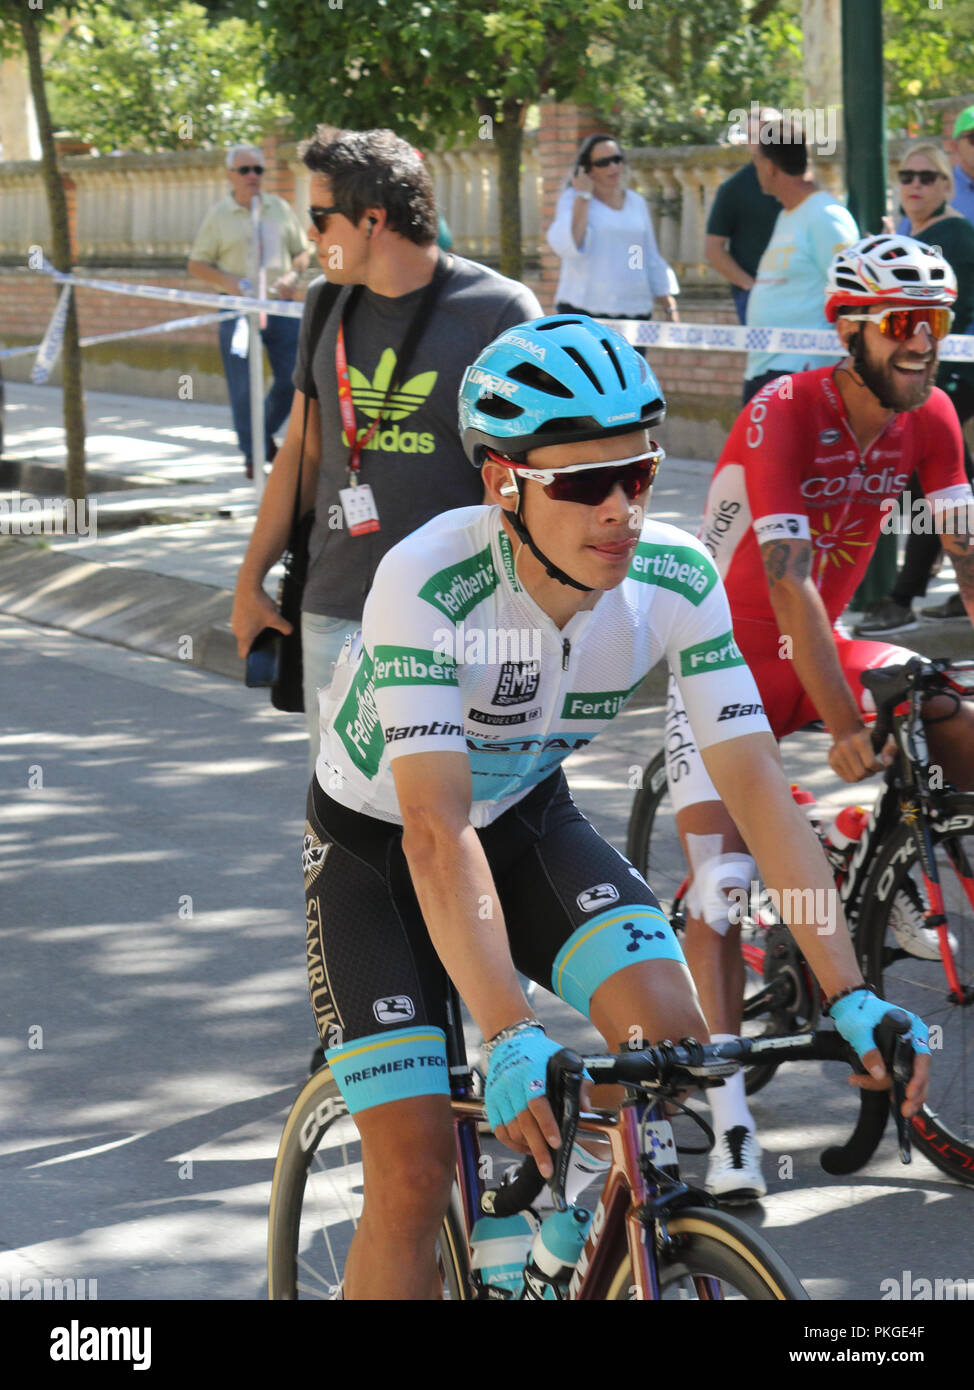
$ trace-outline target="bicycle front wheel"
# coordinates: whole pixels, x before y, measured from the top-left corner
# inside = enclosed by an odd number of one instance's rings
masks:
[[[340,1299],[345,1261],[362,1208],[361,1138],[327,1065],[308,1079],[287,1117],[276,1161],[270,1201],[268,1237],[268,1296],[271,1300]],[[470,1297],[469,1251],[456,1188],[436,1248],[445,1299],[462,1300]]]
[[[930,935],[915,929],[931,906],[915,842],[908,823],[899,824],[880,848],[863,895],[864,906],[855,936],[863,975],[883,999],[917,1013],[930,1026],[932,1061],[928,1102],[913,1120],[912,1143],[939,1169],[965,1184],[974,1185],[974,794],[945,795],[931,813],[931,834],[960,990],[959,994],[950,986],[941,957],[930,959],[917,955],[917,938]]]
[[[709,1208],[687,1208],[666,1222],[672,1245],[657,1257],[661,1299],[672,1301],[697,1300],[799,1301],[810,1298],[799,1279],[772,1247],[750,1227],[728,1213]],[[607,1298],[626,1301],[635,1297],[630,1257],[627,1252],[611,1283]]]

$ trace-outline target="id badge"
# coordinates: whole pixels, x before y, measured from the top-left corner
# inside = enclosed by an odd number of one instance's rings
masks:
[[[364,483],[354,487],[347,487],[340,490],[339,494],[349,532],[353,536],[378,531],[380,527],[376,505],[370,484]]]

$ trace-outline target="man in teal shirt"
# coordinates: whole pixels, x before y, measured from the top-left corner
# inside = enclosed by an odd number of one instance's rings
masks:
[[[779,120],[761,125],[761,142],[754,152],[755,169],[762,191],[775,197],[782,206],[770,241],[762,257],[747,308],[747,325],[803,329],[829,329],[823,306],[828,267],[837,251],[861,238],[857,224],[845,207],[831,194],[818,187],[808,166],[807,148],[799,125]],[[742,398],[745,405],[765,383],[778,376],[823,365],[822,356],[810,358],[799,352],[749,352]]]

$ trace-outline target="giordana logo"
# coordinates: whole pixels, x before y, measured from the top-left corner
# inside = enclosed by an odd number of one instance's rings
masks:
[[[508,661],[503,663],[496,690],[492,700],[495,705],[507,706],[527,703],[535,698],[540,684],[540,661]]]
[[[823,445],[831,445],[839,441],[841,437],[841,431],[833,427],[820,431],[819,440]]]
[[[591,912],[609,905],[619,899],[619,893],[614,884],[605,882],[584,890],[578,895],[576,900],[580,909],[585,912]]]
[[[401,1023],[412,1019],[415,1015],[415,1010],[413,1002],[409,996],[388,996],[376,1000],[373,1004],[373,1013],[379,1023]]]

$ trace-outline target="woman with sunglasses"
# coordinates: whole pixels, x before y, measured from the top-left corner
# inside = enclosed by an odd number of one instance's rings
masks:
[[[563,262],[554,306],[558,312],[582,312],[598,319],[651,319],[654,299],[659,300],[669,321],[678,321],[675,296],[680,291],[675,275],[659,253],[646,199],[627,187],[628,168],[623,151],[612,136],[594,133],[581,142],[572,173],[559,199],[554,220],[547,233],[547,242]]]
[[[618,335],[581,315],[562,315],[526,323],[501,334],[467,370],[459,394],[460,431],[467,457],[481,469],[488,505],[445,512],[386,552],[365,605],[362,631],[340,664],[322,710],[322,750],[309,796],[305,854],[309,973],[313,1006],[329,1064],[362,1137],[364,1209],[346,1264],[346,1298],[424,1298],[437,1286],[433,1246],[449,1200],[456,1158],[447,1085],[443,972],[449,973],[487,1042],[486,1110],[498,1137],[516,1151],[531,1151],[546,1176],[560,1135],[545,1095],[545,1062],[559,1047],[532,1013],[518,982],[517,969],[587,1016],[613,1051],[621,1038],[706,1037],[706,1026],[679,944],[647,883],[574,807],[560,764],[613,720],[651,667],[665,657],[679,682],[708,770],[754,848],[769,885],[805,883],[824,901],[830,878],[816,840],[789,791],[752,677],[735,646],[724,588],[704,545],[686,533],[643,516],[661,451],[648,434],[665,410],[656,380],[640,355]],[[811,921],[796,932],[825,990],[849,996],[862,982],[847,933]],[[871,1025],[888,1007],[866,995],[844,1035],[875,1067]],[[574,1156],[567,1195],[572,1202],[599,1171],[596,1156]],[[928,1058],[923,1056],[908,1094],[911,1110],[922,1101]],[[913,1020],[921,1052],[926,1030]]]
[[[905,152],[898,171],[900,201],[914,239],[936,247],[953,270],[957,280],[957,296],[954,306],[953,332],[970,333],[974,325],[974,226],[949,203],[954,193],[954,173],[947,155],[934,143],[922,143]],[[868,612],[855,631],[863,636],[910,631],[919,625],[911,604],[924,595],[942,547],[937,534],[915,533],[908,537],[903,562],[891,593]],[[950,362],[940,364],[935,383],[949,395],[962,426],[974,415],[974,364]],[[966,617],[959,592],[942,604],[921,611],[930,618]],[[921,496],[922,490],[914,473],[907,488],[913,497]],[[964,443],[965,466],[969,479],[974,481],[971,454]]]

